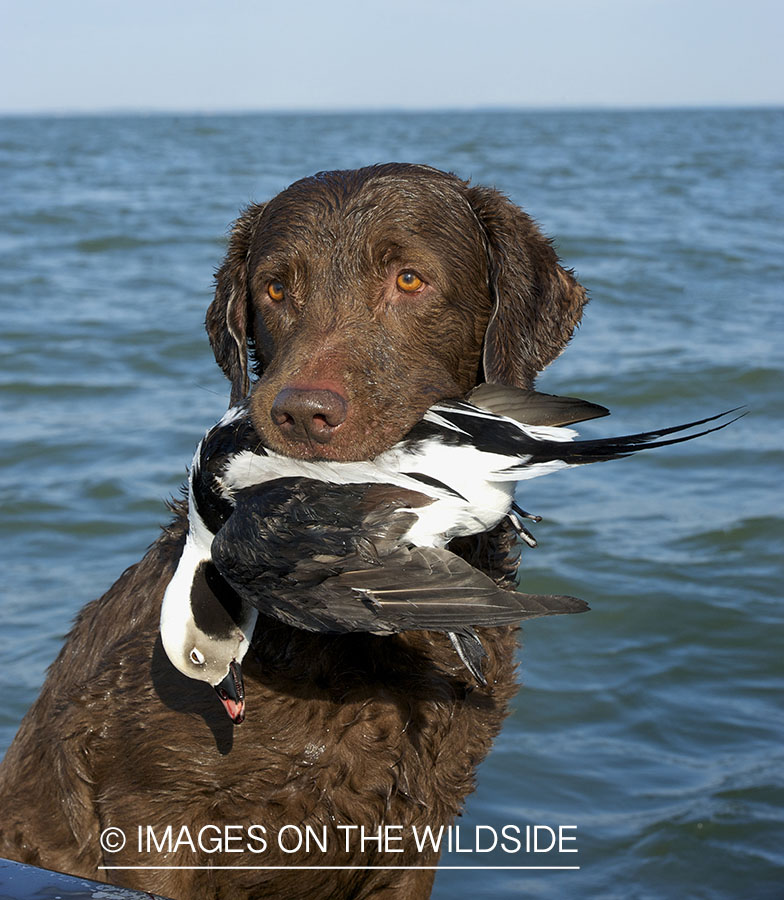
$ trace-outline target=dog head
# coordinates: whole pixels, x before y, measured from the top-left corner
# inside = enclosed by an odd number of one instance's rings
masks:
[[[559,264],[554,250],[526,214],[495,190],[470,185],[454,176],[422,165],[388,164],[356,170],[328,172],[298,181],[267,203],[250,206],[234,224],[226,257],[216,276],[216,293],[207,315],[207,331],[217,360],[232,384],[232,403],[250,393],[253,423],[266,444],[281,453],[297,457],[342,460],[371,458],[398,440],[437,400],[461,396],[480,380],[532,387],[536,374],[562,351],[578,322],[586,299],[584,289]]]

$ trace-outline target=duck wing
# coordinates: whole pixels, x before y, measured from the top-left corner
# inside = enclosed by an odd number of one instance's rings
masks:
[[[214,566],[244,601],[295,626],[315,631],[393,633],[408,630],[430,629],[451,632],[465,627],[502,625],[537,616],[586,611],[588,605],[576,598],[554,595],[530,595],[502,589],[493,580],[450,551],[438,548],[414,547],[399,542],[416,516],[416,505],[430,504],[433,499],[392,485],[331,485],[302,478],[283,479],[239,492],[234,513],[213,540],[211,553]]]
[[[559,396],[500,384],[482,383],[476,387],[468,394],[467,399],[470,404],[524,424],[535,426],[563,426],[609,415],[610,411],[603,406],[577,398]]]

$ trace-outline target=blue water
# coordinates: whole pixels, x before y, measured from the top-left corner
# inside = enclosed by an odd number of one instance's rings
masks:
[[[0,277],[3,325],[0,330],[2,627],[0,640],[0,750],[6,749],[77,611],[141,556],[168,517],[164,501],[177,494],[198,437],[226,408],[227,386],[213,361],[201,326],[229,224],[240,208],[316,171],[393,160],[424,162],[502,189],[539,221],[592,296],[584,323],[564,355],[540,379],[541,389],[591,398],[611,407],[614,416],[582,429],[596,435],[668,425],[746,404],[752,414],[710,438],[619,462],[574,470],[525,485],[525,507],[546,516],[536,530],[540,548],[524,553],[523,588],[575,594],[591,601],[590,615],[530,623],[519,659],[523,688],[459,824],[468,835],[478,826],[575,825],[577,855],[447,854],[443,865],[580,865],[579,871],[440,872],[434,897],[770,898],[784,896],[784,713],[782,467],[784,256],[784,111],[710,111],[0,119]]]

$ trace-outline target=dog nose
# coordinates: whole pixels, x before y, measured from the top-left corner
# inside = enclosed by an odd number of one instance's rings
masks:
[[[286,388],[278,393],[271,407],[271,416],[274,423],[288,439],[301,442],[329,443],[338,427],[344,422],[347,414],[347,401],[339,394],[329,389]]]

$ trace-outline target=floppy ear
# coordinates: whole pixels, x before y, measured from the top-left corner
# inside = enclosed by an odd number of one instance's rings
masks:
[[[231,383],[231,406],[245,397],[249,389],[248,364],[248,350],[250,315],[250,301],[248,279],[248,260],[252,237],[265,204],[255,204],[248,207],[233,225],[228,248],[225,258],[215,277],[216,286],[214,298],[207,311],[205,325],[216,360]]]
[[[484,374],[487,381],[531,388],[537,374],[563,351],[580,319],[587,299],[586,292],[569,271],[559,265],[556,253],[531,218],[499,192],[488,188],[474,187],[468,189],[468,198],[486,232],[492,289],[495,295],[495,306],[486,331],[483,358]]]

